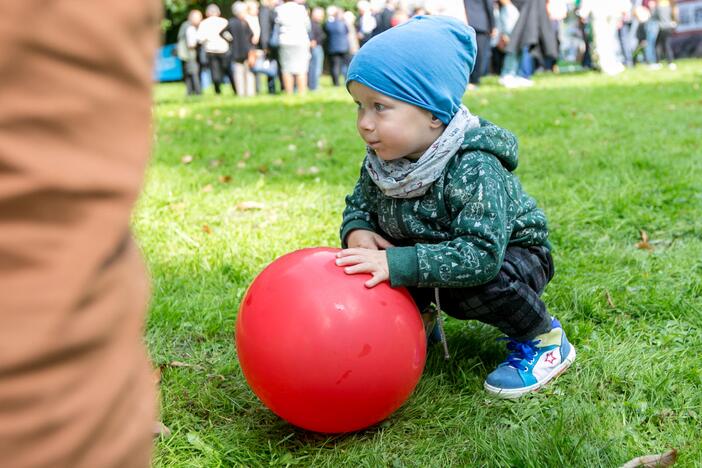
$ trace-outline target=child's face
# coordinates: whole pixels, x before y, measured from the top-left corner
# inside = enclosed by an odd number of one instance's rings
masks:
[[[357,125],[358,132],[362,138],[375,152],[382,159],[388,161],[403,158],[418,159],[443,132],[444,126],[440,120],[433,117],[429,111],[389,97],[353,80],[349,85],[349,91],[358,106]]]

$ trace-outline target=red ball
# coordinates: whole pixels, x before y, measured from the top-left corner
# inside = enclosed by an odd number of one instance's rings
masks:
[[[280,257],[262,271],[250,286],[241,304],[236,325],[236,343],[239,360],[245,377],[251,388],[267,407],[290,423],[309,430],[326,433],[339,433],[360,430],[383,420],[403,404],[410,395],[421,377],[426,357],[426,339],[419,311],[405,288],[391,288],[386,282],[368,290],[363,284],[370,276],[365,274],[347,275],[335,262],[338,249],[314,248],[300,250]]]

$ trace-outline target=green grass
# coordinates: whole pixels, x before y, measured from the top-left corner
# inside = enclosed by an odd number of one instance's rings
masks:
[[[381,425],[351,435],[327,436],[300,431],[269,412],[248,388],[238,364],[232,335],[237,309],[246,287],[264,266],[286,252],[309,246],[336,245],[343,200],[358,175],[364,147],[355,133],[354,106],[343,90],[327,88],[305,98],[263,97],[248,99],[209,96],[196,100],[183,99],[181,86],[163,85],[156,88],[154,155],[134,218],[134,228],[152,274],[154,292],[147,328],[147,342],[156,364],[182,361],[194,367],[164,367],[161,381],[162,419],[174,434],[157,442],[154,466],[216,467],[221,466],[476,466],[559,467],[618,466],[636,456],[678,448],[680,466],[698,466],[702,461],[702,367],[702,67],[701,61],[684,61],[676,72],[637,69],[615,78],[591,74],[538,77],[534,89],[506,91],[491,80],[464,100],[472,111],[516,133],[520,140],[520,179],[549,216],[557,272],[544,297],[553,314],[560,318],[579,355],[575,365],[550,387],[514,402],[494,400],[482,391],[482,379],[504,356],[495,331],[479,324],[447,320],[448,339],[454,358],[445,363],[437,347],[430,353],[423,377],[410,401]],[[649,233],[653,252],[636,248],[641,229]],[[241,210],[241,202],[261,202],[262,209]],[[190,165],[180,162],[184,154],[194,157]],[[231,176],[230,183],[221,183],[219,176]]]

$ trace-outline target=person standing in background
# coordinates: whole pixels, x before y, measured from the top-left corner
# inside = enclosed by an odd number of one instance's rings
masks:
[[[671,43],[671,36],[677,26],[677,16],[678,18],[677,7],[673,0],[658,0],[653,8],[652,15],[652,19],[658,23],[659,29],[657,40],[657,49],[662,51],[663,54],[657,53],[658,56],[665,54],[668,66],[672,70],[677,69],[674,59],[674,55]]]
[[[230,50],[231,65],[233,68],[233,74],[236,92],[240,96],[255,96],[255,78],[250,69],[255,52],[253,45],[253,33],[246,19],[247,13],[247,7],[244,2],[238,1],[232,4],[232,12],[234,16],[229,20],[228,31],[232,38],[232,44]]]
[[[464,0],[464,4],[468,23],[476,31],[477,55],[474,69],[470,76],[469,89],[473,89],[479,85],[481,77],[487,74],[491,51],[490,39],[496,32],[496,28],[493,10],[492,0]]]
[[[371,9],[371,5],[369,1],[365,0],[359,0],[357,3],[357,7],[359,14],[358,18],[356,21],[356,30],[359,43],[359,47],[362,47],[368,40],[372,38],[377,27],[377,20]]]
[[[323,47],[324,41],[324,32],[322,26],[324,19],[324,10],[320,7],[314,7],[311,13],[311,27],[310,40],[311,58],[309,68],[308,78],[309,90],[316,90],[318,87],[324,63],[324,51]]]
[[[4,468],[76,468],[113,467],[148,468],[150,461],[156,404],[152,372],[142,336],[149,293],[146,271],[129,229],[131,212],[141,187],[151,144],[153,67],[163,5],[157,0],[105,0],[93,2],[23,0],[4,2],[0,19],[0,103],[0,344],[0,465]],[[27,27],[27,17],[42,27]]]
[[[327,45],[327,49],[330,66],[330,70],[333,86],[338,87],[340,83],[339,77],[344,73],[349,60],[349,29],[348,25],[344,19],[341,10],[337,7],[332,5],[327,8],[327,21],[325,25],[325,30],[328,38]]]
[[[202,19],[202,13],[198,10],[191,10],[187,20],[180,26],[178,34],[177,50],[177,54],[182,63],[183,74],[187,95],[201,95],[200,76],[200,67],[198,59],[198,52],[197,29]]]
[[[275,8],[275,20],[280,29],[279,42],[279,60],[282,73],[283,88],[287,94],[293,94],[295,84],[300,95],[305,94],[307,90],[307,78],[309,69],[310,51],[310,45],[309,32],[311,27],[306,8],[292,0],[285,0],[283,4]]]
[[[206,18],[200,24],[198,28],[198,42],[201,43],[206,54],[208,65],[210,69],[216,94],[221,94],[221,86],[225,75],[229,78],[233,91],[236,95],[236,92],[233,75],[229,60],[229,41],[233,40],[231,34],[227,31],[228,25],[228,21],[221,17],[221,12],[218,6],[214,4],[209,4],[206,9]]]
[[[262,0],[259,9],[258,15],[260,30],[259,47],[264,53],[265,60],[275,63],[276,73],[267,74],[268,94],[277,94],[276,76],[277,78],[277,48],[272,47],[270,43],[270,39],[275,22],[274,17],[274,10],[275,0]]]

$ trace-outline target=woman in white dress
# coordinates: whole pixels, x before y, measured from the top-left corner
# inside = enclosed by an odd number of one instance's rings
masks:
[[[307,89],[307,79],[310,57],[310,45],[309,32],[311,27],[310,20],[305,7],[292,0],[286,0],[283,4],[275,8],[275,20],[279,29],[279,58],[282,74],[283,88],[287,94],[292,94],[295,83],[299,94],[304,94]]]

